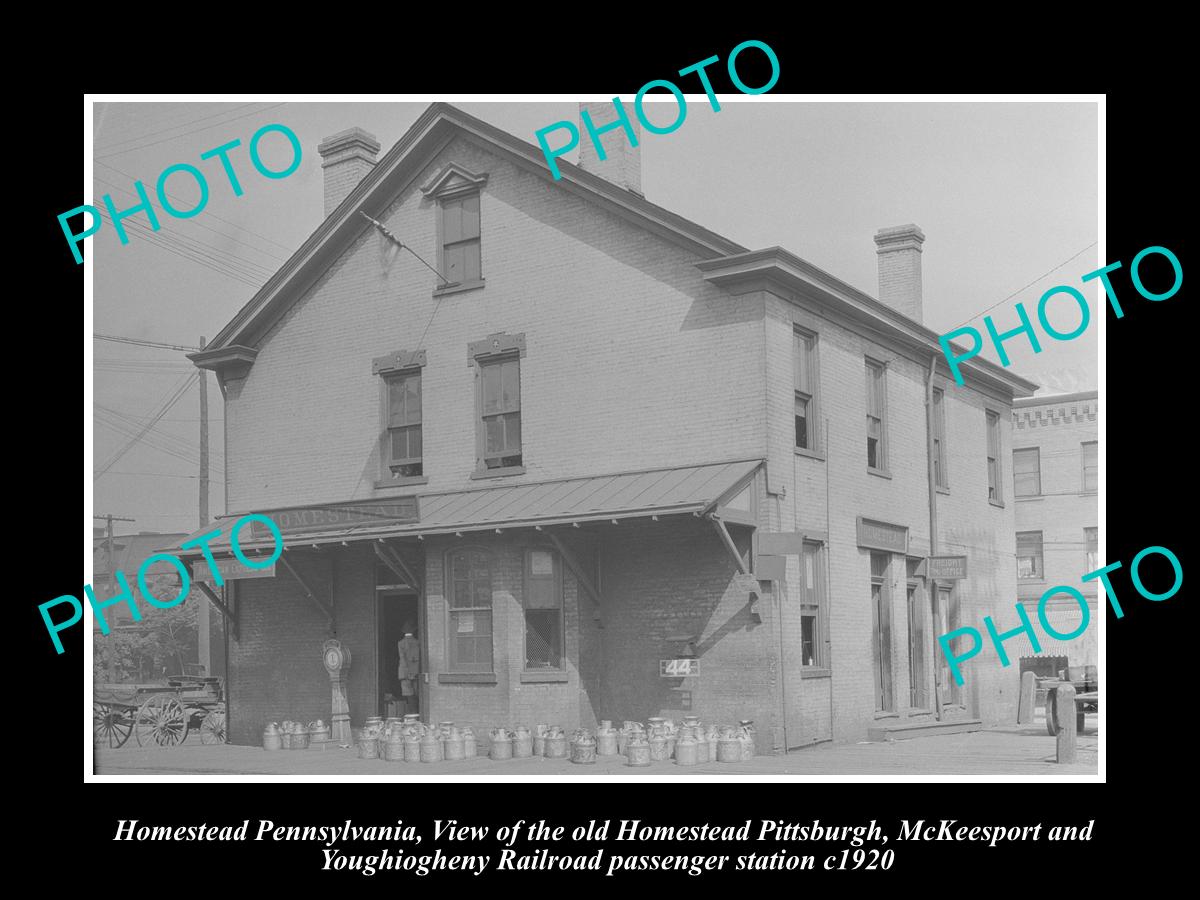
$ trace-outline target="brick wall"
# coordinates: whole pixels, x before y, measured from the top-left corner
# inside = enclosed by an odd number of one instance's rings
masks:
[[[440,153],[380,218],[422,257],[436,264],[436,209],[416,188],[450,161],[490,177],[481,198],[483,288],[434,298],[435,276],[405,251],[385,266],[384,239],[369,228],[269,332],[244,383],[231,385],[226,400],[229,509],[237,510],[378,496],[381,385],[371,369],[371,358],[398,349],[414,350],[424,331],[424,459],[429,491],[479,486],[468,479],[475,466],[475,388],[466,345],[495,332],[526,333],[528,353],[521,361],[522,428],[528,480],[754,456],[762,451],[761,304],[731,299],[699,276],[695,256],[459,137]]]

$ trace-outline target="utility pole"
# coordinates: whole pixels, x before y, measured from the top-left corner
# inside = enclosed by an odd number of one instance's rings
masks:
[[[204,527],[209,523],[209,440],[207,386],[207,371],[200,368],[199,381],[200,426],[199,515],[199,526]],[[212,661],[210,639],[210,606],[206,599],[201,598],[197,613],[198,649],[198,661],[203,667],[205,676],[211,675]],[[199,346],[202,351],[206,345],[206,337],[201,336]]]
[[[94,515],[93,519],[106,520],[106,556],[109,570],[108,577],[111,592],[109,596],[115,595],[117,588],[117,582],[115,578],[115,565],[113,521],[130,522],[135,522],[135,519],[115,516],[111,514],[103,515]]]

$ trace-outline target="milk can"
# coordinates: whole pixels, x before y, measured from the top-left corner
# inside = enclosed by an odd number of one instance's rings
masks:
[[[376,727],[372,726],[366,726],[360,731],[357,745],[358,753],[358,757],[364,759],[377,759],[379,754],[378,735],[378,731]]]
[[[731,732],[727,735],[723,734],[718,740],[717,753],[717,762],[732,763],[740,762],[742,758],[742,743],[736,735]]]
[[[413,713],[411,714],[405,714],[402,721],[404,725],[420,725],[420,718],[419,714]]]
[[[710,724],[706,731],[706,735],[708,746],[708,754],[709,762],[717,762],[717,757],[719,734],[719,730],[715,724]]]
[[[291,749],[296,750],[304,750],[308,748],[309,734],[308,728],[301,722],[294,722],[292,725]]]
[[[329,742],[331,738],[331,733],[330,726],[326,725],[321,719],[317,719],[309,724],[310,740],[310,747],[316,744]]]
[[[279,750],[283,747],[278,724],[274,722],[269,722],[264,728],[263,733],[263,749],[269,751]]]
[[[626,720],[617,732],[617,751],[619,755],[626,755],[628,745],[632,732],[632,723]]]
[[[477,748],[475,734],[472,728],[468,726],[463,728],[461,733],[463,744],[464,758],[468,759],[475,758],[477,754]]]
[[[616,755],[619,751],[618,746],[618,733],[610,720],[602,720],[596,734],[597,750],[597,755],[602,756]]]
[[[752,720],[740,720],[740,732],[744,739],[743,748],[743,759],[748,761],[754,758],[756,751],[755,739],[756,733]]]
[[[403,739],[403,760],[406,762],[419,762],[421,758],[421,735],[418,730],[414,728],[404,734],[402,729]]]
[[[545,758],[560,759],[568,757],[568,739],[560,726],[549,726],[545,738]]]
[[[443,740],[443,755],[445,760],[460,760],[465,758],[465,748],[462,734],[456,726],[451,725]]]
[[[678,728],[672,719],[665,719],[663,730],[663,735],[666,740],[666,752],[665,759],[669,759],[673,758],[678,735]]]
[[[533,736],[527,727],[522,725],[517,725],[514,730],[512,737],[512,758],[529,758],[533,756]]]
[[[688,726],[695,727],[700,725],[700,717],[696,715],[688,715],[683,717],[683,723]]]
[[[646,725],[646,730],[649,736],[653,736],[653,734],[664,726],[666,719],[663,717],[648,717]]]
[[[284,720],[280,726],[281,749],[286,750],[291,750],[291,739],[293,720]]]
[[[444,740],[454,726],[454,722],[440,722],[437,729],[442,740]]]
[[[419,744],[419,758],[422,763],[431,763],[441,761],[443,757],[443,747],[441,739],[436,729],[427,729]]]
[[[651,762],[651,751],[650,746],[643,734],[636,732],[631,735],[627,749],[628,765],[639,767],[649,766]]]
[[[571,745],[571,762],[578,764],[595,764],[597,755],[597,742],[588,729],[580,729],[575,732],[575,737]]]
[[[696,746],[697,764],[707,763],[711,761],[709,750],[709,745],[707,735],[704,726],[698,723],[692,729],[693,736],[696,742]]]
[[[404,757],[404,733],[402,727],[396,726],[388,729],[386,741],[384,745],[383,759],[387,761],[403,761]]]
[[[667,753],[667,739],[661,731],[656,731],[649,739],[648,743],[649,747],[649,756],[652,761],[664,761],[668,758]]]
[[[493,760],[507,760],[512,758],[513,752],[513,743],[512,738],[508,731],[502,727],[497,727],[491,733],[491,751],[490,755]]]
[[[545,736],[549,726],[544,723],[539,723],[534,727],[532,747],[533,756],[541,758],[545,756]]]
[[[699,761],[698,754],[698,743],[693,736],[693,730],[689,727],[677,742],[675,756],[676,764],[682,766],[690,766],[697,765]]]

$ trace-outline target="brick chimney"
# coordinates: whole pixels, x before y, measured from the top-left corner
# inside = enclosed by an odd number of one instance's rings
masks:
[[[880,300],[918,323],[922,323],[922,278],[921,261],[922,247],[925,237],[919,227],[914,224],[879,229],[873,240],[877,245]]]
[[[318,147],[318,152],[323,159],[322,166],[324,170],[324,213],[326,217],[336,208],[375,166],[377,154],[381,147],[375,136],[360,128],[354,127],[324,139]]]
[[[638,142],[636,146],[630,141],[628,131],[619,125],[611,130],[602,132],[597,139],[603,146],[606,156],[604,160],[600,159],[583,118],[586,111],[594,129],[598,131],[618,119],[617,111],[612,101],[602,102],[580,102],[579,147],[579,166],[587,171],[642,196],[641,177],[641,129],[637,117],[626,110],[628,120]]]

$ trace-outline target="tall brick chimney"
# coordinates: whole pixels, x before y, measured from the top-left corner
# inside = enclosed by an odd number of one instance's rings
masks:
[[[324,170],[324,213],[326,217],[337,207],[372,169],[376,163],[376,157],[381,147],[375,136],[360,128],[354,127],[324,139],[318,147],[318,152],[323,159],[322,166]]]
[[[579,162],[580,167],[642,197],[641,174],[641,132],[639,120],[626,109],[628,121],[638,142],[636,146],[630,141],[628,131],[619,125],[611,130],[603,132],[597,139],[603,146],[606,156],[604,160],[600,159],[584,120],[583,113],[587,113],[594,129],[598,131],[618,119],[616,108],[612,101],[602,102],[580,102],[579,145],[580,149]]]
[[[877,245],[880,300],[917,322],[922,322],[922,274],[921,263],[922,245],[926,237],[915,223],[878,230],[873,239]]]

